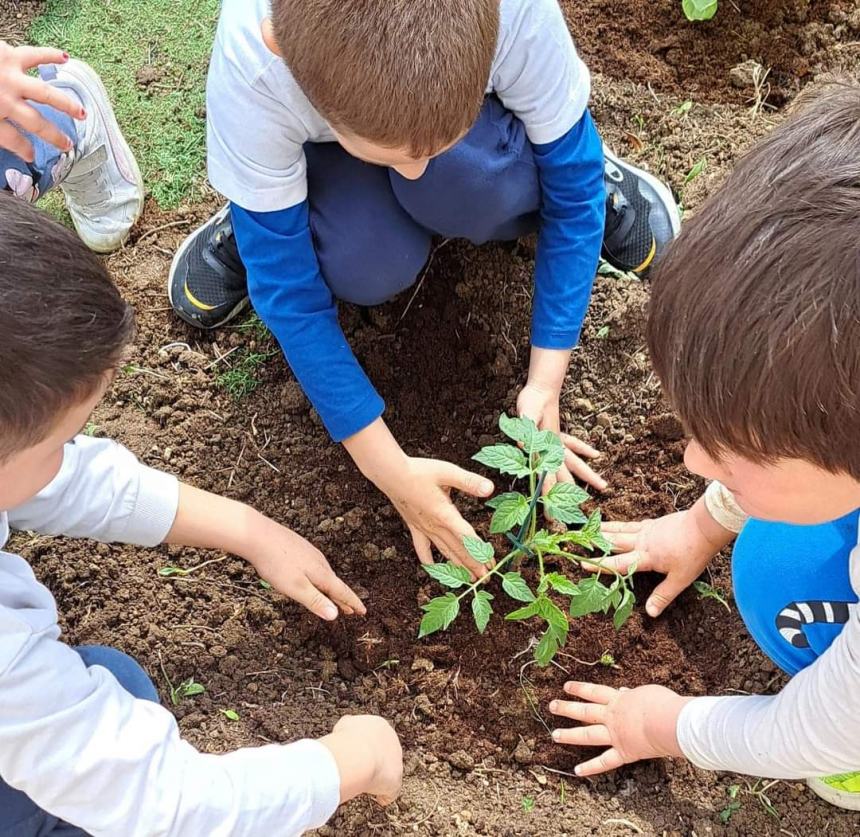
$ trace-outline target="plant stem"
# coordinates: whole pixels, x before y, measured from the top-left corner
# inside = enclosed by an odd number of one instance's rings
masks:
[[[489,573],[465,589],[462,593],[457,596],[458,601],[462,600],[467,595],[473,592],[487,581],[494,575],[498,575],[502,567],[508,563],[515,557],[523,553],[518,547],[503,557]]]

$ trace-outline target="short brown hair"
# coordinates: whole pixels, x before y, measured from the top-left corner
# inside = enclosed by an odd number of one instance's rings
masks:
[[[715,458],[728,451],[762,463],[784,458],[799,458],[834,473],[844,472],[860,480],[860,86],[838,83],[825,89],[744,156],[723,186],[687,224],[654,273],[648,335],[652,361],[667,394],[690,434]]]
[[[346,130],[365,140],[391,148],[406,148],[417,157],[435,154],[461,137],[476,121],[489,80],[498,34],[500,0],[272,0],[272,21],[275,38],[289,69],[313,105],[336,129]]]
[[[93,394],[106,374],[120,362],[123,350],[134,334],[133,312],[120,296],[103,263],[83,245],[76,235],[25,201],[0,192],[0,382],[0,460],[41,441],[51,432],[63,410],[77,405]]]

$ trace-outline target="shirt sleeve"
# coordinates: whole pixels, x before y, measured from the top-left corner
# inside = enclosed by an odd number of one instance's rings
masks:
[[[12,528],[35,531],[43,534],[93,538],[100,541],[129,543],[145,546],[155,546],[163,541],[173,524],[178,506],[178,482],[176,478],[141,464],[130,451],[115,442],[81,435],[64,446],[62,466],[54,479],[32,499],[8,513]]]
[[[561,138],[551,143],[534,146],[534,155],[541,183],[541,222],[537,246],[531,344],[539,348],[570,349],[578,342],[598,265],[605,225],[605,189],[603,179],[604,166],[602,144],[590,114],[586,111],[580,120]]]
[[[323,824],[336,809],[339,798],[339,774],[333,757],[323,745],[311,740],[239,750],[225,755],[204,755],[180,738],[175,719],[164,707],[131,697],[104,667],[87,668],[78,654],[59,640],[55,606],[49,592],[37,582],[28,564],[18,557],[0,551],[0,774],[9,785],[22,791],[43,809],[97,837],[121,834],[130,837],[185,837],[190,834],[217,837],[250,837],[263,834],[296,835]]]
[[[680,715],[677,729],[679,744],[689,760],[703,769],[729,771],[770,778],[797,779],[856,771],[860,764],[860,609],[852,607],[849,621],[828,649],[812,664],[795,675],[777,696],[736,696],[696,698],[685,706]]]
[[[264,213],[250,212],[234,204],[231,209],[234,231],[242,259],[247,269],[250,298],[255,309],[277,339],[294,374],[335,441],[340,442],[365,428],[383,413],[384,404],[355,357],[339,324],[335,300],[321,274],[310,231],[308,206],[306,201],[299,206],[277,212]]]
[[[712,518],[720,525],[732,532],[739,533],[743,528],[749,517],[740,507],[732,494],[727,488],[717,481],[712,481],[708,486],[705,493],[705,506]]]

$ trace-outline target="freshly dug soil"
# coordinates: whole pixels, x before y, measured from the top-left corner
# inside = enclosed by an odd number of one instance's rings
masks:
[[[33,19],[40,14],[45,5],[45,0],[0,0],[0,39],[16,44],[26,42],[26,34]]]
[[[192,566],[220,556],[167,547],[150,551],[20,535],[15,544],[55,595],[68,642],[113,644],[139,658],[167,696],[167,685],[193,676],[207,692],[174,708],[185,736],[208,752],[324,734],[345,713],[379,712],[391,720],[405,743],[406,779],[403,797],[385,812],[364,799],[346,806],[321,833],[328,835],[702,835],[748,836],[825,834],[842,837],[860,834],[860,817],[832,810],[794,782],[764,788],[778,815],[766,811],[758,784],[669,762],[638,764],[590,782],[575,779],[571,770],[584,753],[557,748],[549,741],[547,704],[568,676],[627,686],[656,681],[688,694],[765,693],[779,689],[784,680],[750,641],[736,612],[688,591],[659,621],[646,618],[640,606],[656,580],[645,575],[635,582],[640,607],[620,633],[603,616],[577,620],[558,668],[528,665],[533,628],[495,617],[482,637],[464,615],[449,631],[418,642],[419,605],[438,590],[420,569],[397,514],[330,441],[283,362],[274,354],[253,372],[257,389],[237,401],[224,390],[220,376],[250,352],[275,353],[271,338],[250,327],[200,334],[171,315],[163,288],[171,256],[181,239],[219,204],[214,195],[209,202],[164,214],[151,204],[130,245],[108,261],[111,271],[138,312],[140,333],[132,361],[94,417],[98,433],[118,438],[150,464],[175,472],[189,482],[248,502],[312,540],[368,604],[369,616],[325,626],[263,586],[242,561],[228,557],[185,578],[157,576],[159,566]],[[512,407],[526,370],[534,243],[474,248],[454,241],[439,250],[419,288],[376,310],[343,309],[342,322],[355,351],[388,403],[387,419],[406,450],[469,465],[472,454],[496,434],[497,414]],[[674,16],[675,0],[647,0],[626,4],[597,0],[579,5],[573,25],[596,72],[593,110],[609,144],[668,179],[691,211],[717,186],[732,160],[780,115],[752,114],[709,64],[677,64],[652,40],[673,27],[678,38],[709,54]],[[663,402],[646,356],[642,327],[649,288],[641,282],[600,278],[580,347],[575,353],[562,402],[567,427],[600,448],[611,491],[597,499],[606,517],[626,520],[687,508],[701,488],[682,466],[682,430]],[[744,3],[745,15],[797,41],[804,29],[840,4],[780,4],[790,12],[779,23],[764,14],[777,4]],[[724,0],[716,23],[697,29],[698,38],[741,44],[733,4]],[[716,561],[709,580],[731,600],[728,563]],[[463,501],[464,514],[481,528],[489,519],[479,503]],[[590,46],[583,33],[587,21],[612,28]],[[739,785],[739,809],[723,820],[732,785]],[[676,110],[695,85],[705,92],[691,109]],[[685,185],[685,174],[701,158],[707,162],[703,175]],[[646,64],[662,70],[652,78],[636,75]],[[612,668],[595,663],[605,651],[614,657]],[[735,58],[721,44],[723,67]],[[232,722],[220,710],[239,713]]]

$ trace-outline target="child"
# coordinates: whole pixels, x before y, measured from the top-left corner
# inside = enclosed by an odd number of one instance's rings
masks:
[[[362,472],[386,494],[405,520],[421,562],[432,563],[431,546],[477,575],[486,571],[465,552],[462,537],[475,534],[450,501],[451,488],[482,497],[492,493],[492,483],[446,462],[408,457],[382,419],[384,404],[352,354],[338,323],[336,299],[367,306],[381,304],[414,283],[429,255],[433,234],[485,242],[539,232],[529,378],[517,407],[544,428],[559,431],[559,398],[571,350],[578,338],[600,252],[623,269],[644,272],[676,232],[680,220],[670,192],[661,182],[605,153],[587,108],[590,76],[576,52],[557,0],[272,0],[224,0],[208,82],[208,166],[211,183],[232,202],[183,244],[170,271],[169,296],[178,316],[206,329],[225,323],[250,301],[279,341],[295,375],[335,441],[342,442]],[[589,446],[565,436],[568,454],[558,479],[580,477],[602,489],[606,483],[580,458],[597,456]]]
[[[620,556],[614,559],[619,569],[653,570],[667,575],[646,603],[649,615],[657,616],[739,532],[732,559],[735,603],[758,646],[793,679],[777,696],[685,698],[656,685],[624,691],[582,683],[567,683],[566,692],[582,701],[553,701],[551,711],[586,725],[555,732],[556,742],[609,748],[600,757],[577,767],[578,776],[592,775],[642,758],[684,756],[700,767],[785,779],[806,779],[814,791],[836,805],[860,811],[860,749],[860,549],[857,545],[860,510],[860,227],[860,86],[835,86],[771,134],[740,162],[721,190],[706,203],[668,253],[654,279],[648,338],[654,367],[690,436],[685,458],[688,469],[714,482],[692,509],[653,521],[605,526]]]
[[[225,835],[296,834],[325,823],[340,802],[367,792],[386,804],[399,793],[402,759],[398,737],[382,718],[345,717],[323,738],[242,750],[220,756],[201,754],[180,738],[174,717],[158,704],[155,686],[135,661],[115,649],[96,647],[71,648],[61,642],[55,602],[22,558],[0,550],[0,834],[18,837],[91,835]],[[175,478],[142,465],[118,443],[77,435],[106,390],[133,332],[132,314],[112,284],[102,263],[70,232],[27,203],[4,195],[0,200],[0,472],[0,511],[0,549],[12,528],[152,546],[163,542],[220,550],[243,556],[276,588],[326,619],[366,611],[354,593],[336,577],[323,556],[301,537],[243,505],[178,483]]]

